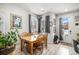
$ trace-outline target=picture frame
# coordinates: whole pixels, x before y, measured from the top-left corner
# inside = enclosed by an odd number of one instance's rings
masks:
[[[21,16],[14,14],[10,14],[11,19],[10,22],[11,29],[16,28],[21,29],[22,27],[22,16]]]

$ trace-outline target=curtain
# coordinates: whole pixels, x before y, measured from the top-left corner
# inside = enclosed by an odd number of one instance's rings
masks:
[[[60,18],[59,21],[59,39],[62,40],[63,40],[62,35],[63,35],[62,32],[62,18]]]
[[[45,19],[45,23],[46,24],[45,27],[46,25],[45,30],[46,33],[50,33],[50,16],[46,16]]]
[[[38,25],[38,33],[42,32],[41,31],[41,17],[42,19],[41,15],[37,15]]]
[[[29,13],[29,33],[31,33],[31,15]]]

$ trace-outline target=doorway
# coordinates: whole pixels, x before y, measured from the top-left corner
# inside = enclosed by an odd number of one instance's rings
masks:
[[[60,42],[62,39],[63,42],[72,44],[72,37],[71,39],[72,35],[71,24],[71,18],[66,16],[63,16],[59,18],[59,36]]]

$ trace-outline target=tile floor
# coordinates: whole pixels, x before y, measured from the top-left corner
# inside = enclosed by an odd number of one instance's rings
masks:
[[[66,45],[62,44],[48,44],[47,50],[44,46],[43,51],[41,54],[35,54],[38,55],[79,55],[74,51],[73,46]],[[11,53],[8,55],[28,55],[28,53],[26,52],[21,52],[20,49],[20,43],[18,42],[15,50]]]

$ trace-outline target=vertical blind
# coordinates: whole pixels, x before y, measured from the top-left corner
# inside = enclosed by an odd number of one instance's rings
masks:
[[[50,16],[46,16],[45,18],[46,28],[45,26],[45,31],[46,33],[50,33]]]

